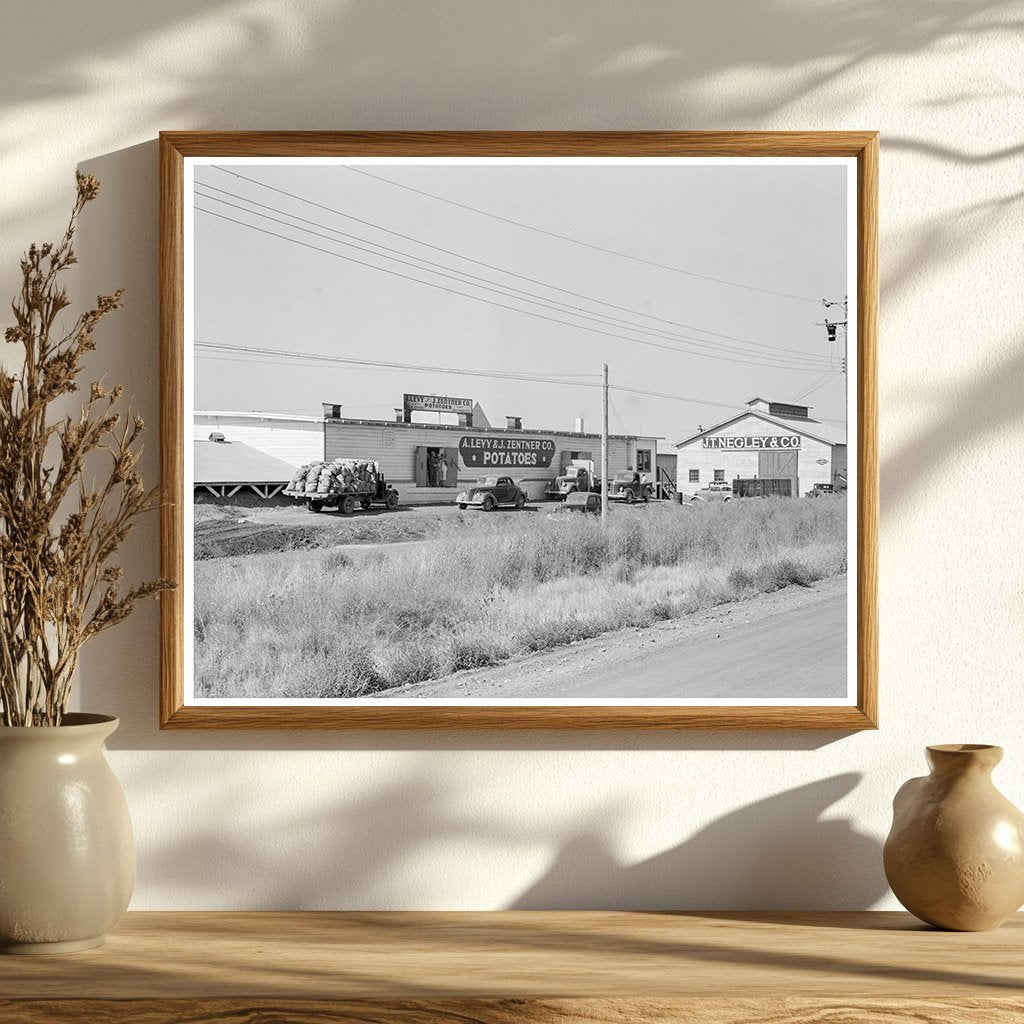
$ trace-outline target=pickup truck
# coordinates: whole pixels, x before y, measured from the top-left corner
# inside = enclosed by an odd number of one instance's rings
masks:
[[[653,495],[653,487],[645,481],[642,474],[636,471],[619,471],[613,478],[608,489],[608,499],[615,501],[623,501],[628,504],[632,504],[637,501],[648,502]]]
[[[392,511],[399,505],[399,492],[388,484],[376,461],[368,460],[339,458],[330,462],[320,461],[307,464],[298,470],[283,493],[296,500],[305,503],[310,512],[319,513],[326,508],[339,508],[344,515],[351,515],[358,506],[365,510],[376,504]]]
[[[568,495],[578,493],[600,492],[600,482],[595,478],[594,473],[593,463],[588,461],[573,461],[556,480],[553,485],[547,488],[545,495],[548,500],[559,501],[565,501]]]

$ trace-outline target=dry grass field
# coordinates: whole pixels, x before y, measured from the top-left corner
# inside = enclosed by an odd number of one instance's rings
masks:
[[[357,697],[482,666],[627,627],[640,627],[793,585],[802,585],[846,571],[846,503],[840,499],[760,500],[682,508],[672,505],[616,509],[606,532],[595,519],[579,515],[479,514],[440,524],[428,541],[356,550],[350,547],[292,550],[234,558],[212,558],[195,562],[195,691],[197,696],[246,697]]]

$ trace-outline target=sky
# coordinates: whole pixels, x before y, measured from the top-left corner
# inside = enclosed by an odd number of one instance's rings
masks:
[[[321,403],[341,404],[343,416],[390,420],[405,391],[473,398],[495,426],[519,415],[525,428],[570,429],[580,416],[589,430],[600,430],[602,363],[610,366],[612,431],[664,437],[661,448],[729,416],[752,396],[811,405],[814,418],[845,420],[844,380],[821,321],[844,318],[840,307],[825,311],[821,298],[842,300],[848,289],[846,169],[834,164],[725,163],[457,164],[445,161],[312,164],[295,160],[276,165],[222,161],[194,166],[194,269],[195,409],[321,414]],[[439,368],[435,370],[346,365],[310,359],[309,355]],[[453,369],[531,376],[530,381],[457,375]],[[269,356],[210,347],[224,345],[281,353]],[[635,394],[628,387],[674,397]]]

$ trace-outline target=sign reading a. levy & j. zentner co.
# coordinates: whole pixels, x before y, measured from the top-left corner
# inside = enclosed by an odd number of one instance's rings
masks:
[[[712,436],[703,438],[703,448],[708,449],[741,450],[766,450],[797,449],[801,447],[801,435],[774,435],[772,436]]]
[[[463,436],[459,442],[459,453],[465,465],[472,468],[533,467],[545,468],[550,466],[555,452],[555,442],[549,439],[499,436]]]
[[[412,394],[406,393],[404,397],[404,410],[409,411],[449,412],[460,413],[473,413],[473,399],[432,395]]]

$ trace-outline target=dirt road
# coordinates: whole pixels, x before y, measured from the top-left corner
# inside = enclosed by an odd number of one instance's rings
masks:
[[[504,510],[488,514],[475,510],[463,512],[453,506],[401,506],[391,512],[375,507],[346,517],[335,509],[312,515],[303,505],[275,503],[237,505],[202,503],[194,506],[194,552],[197,559],[233,557],[292,550],[328,548],[351,545],[388,545],[412,541],[428,540],[463,523],[485,524],[496,532],[528,531],[542,515],[533,507],[526,511]]]
[[[379,697],[528,698],[799,698],[844,696],[846,673],[846,576],[824,580],[808,588],[792,586],[781,591],[698,613],[689,618],[660,624],[645,630],[624,630],[486,669],[458,673],[447,678],[382,692]]]

